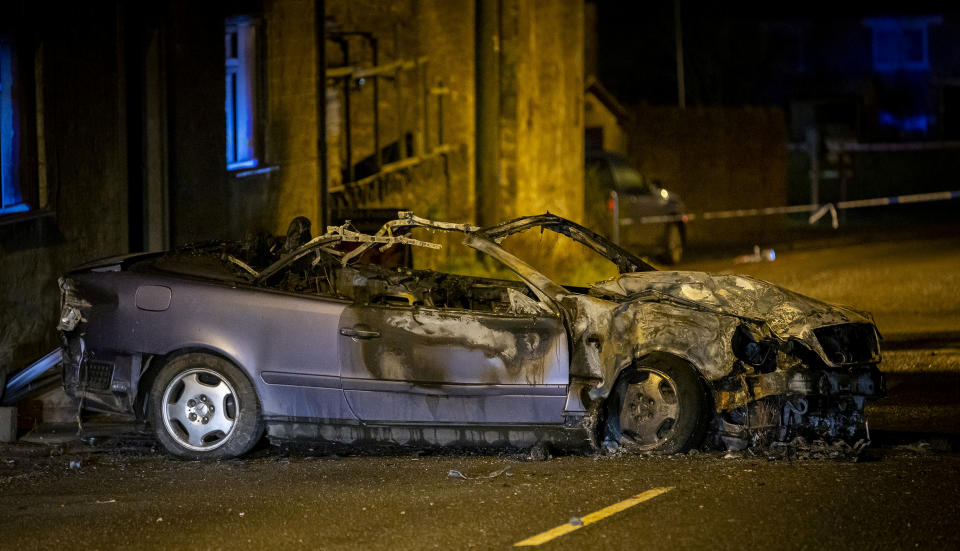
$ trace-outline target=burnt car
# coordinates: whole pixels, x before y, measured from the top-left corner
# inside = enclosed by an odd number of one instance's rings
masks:
[[[655,256],[663,263],[671,265],[679,263],[682,259],[686,243],[686,224],[685,207],[678,195],[664,188],[660,182],[646,177],[619,154],[598,150],[587,150],[585,156],[585,208],[588,224],[629,251]]]
[[[88,408],[129,413],[149,422],[161,443],[174,455],[193,459],[241,456],[266,434],[273,443],[299,439],[356,445],[524,447],[541,443],[569,447],[674,453],[709,442],[735,449],[805,436],[829,439],[862,438],[866,431],[864,400],[883,394],[878,334],[868,314],[818,301],[747,276],[660,271],[589,229],[551,214],[525,217],[486,228],[427,220],[406,212],[371,236],[344,225],[313,238],[301,223],[279,244],[206,243],[166,252],[104,259],[76,269],[61,278],[63,385]],[[546,257],[520,258],[545,236],[577,247],[611,270],[612,276],[587,286],[562,285],[537,267]],[[377,264],[373,257],[398,246],[435,253],[460,242],[487,267],[487,275],[464,275],[456,263],[447,271]],[[572,273],[572,265],[561,260],[554,272]]]

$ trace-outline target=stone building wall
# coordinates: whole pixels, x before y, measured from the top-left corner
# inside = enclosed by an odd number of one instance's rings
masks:
[[[583,144],[583,6],[576,2],[511,0],[500,3],[499,20],[500,73],[499,158],[496,211],[485,219],[499,220],[548,210],[577,219],[582,218]],[[464,0],[425,0],[383,4],[374,2],[328,3],[327,18],[335,30],[372,32],[378,39],[380,63],[426,57],[426,66],[401,76],[401,93],[397,95],[393,81],[380,81],[380,143],[383,147],[404,134],[411,134],[414,154],[427,156],[440,144],[455,147],[457,160],[449,163],[451,172],[439,180],[410,179],[418,198],[429,198],[427,208],[444,218],[474,221],[475,192],[476,103],[475,2]],[[373,154],[372,83],[351,88],[350,111],[353,162]],[[328,129],[328,143],[335,146],[329,166],[344,168],[343,91],[339,84],[328,110],[341,126]],[[351,64],[372,62],[368,45],[364,39],[352,36],[349,40]],[[328,44],[328,67],[344,63],[340,49]],[[446,204],[456,204],[457,210],[447,209]]]
[[[264,3],[264,21],[266,72],[266,95],[267,105],[265,141],[266,164],[277,166],[278,170],[270,175],[269,193],[262,208],[269,214],[264,217],[265,229],[278,234],[286,231],[287,224],[296,216],[306,216],[315,221],[319,210],[319,170],[317,160],[316,60],[314,30],[314,0],[271,0]]]
[[[420,177],[403,179],[411,187],[406,193],[417,196],[418,202],[441,217],[469,216],[469,210],[454,213],[447,210],[448,189],[454,184],[457,197],[472,204],[473,190],[474,104],[473,2],[466,0],[440,1],[436,0],[410,1],[385,4],[378,2],[347,2],[327,3],[328,29],[333,33],[368,32],[377,40],[377,63],[383,65],[398,61],[419,61],[414,67],[400,72],[398,82],[392,73],[379,81],[379,143],[381,150],[400,142],[401,158],[411,156],[428,157],[438,146],[449,145],[460,151],[453,173],[435,178],[424,178],[431,170],[414,170]],[[350,134],[352,163],[357,164],[374,156],[374,79],[366,79],[362,85],[354,84],[350,90]],[[346,172],[344,91],[342,81],[329,82],[332,101],[328,101],[328,137],[332,185],[341,182],[341,171]],[[350,65],[370,66],[374,62],[369,43],[364,37],[345,35],[349,48],[349,61],[335,42],[327,42],[327,67],[341,66],[348,60]],[[389,206],[415,208],[408,199],[392,205],[388,201],[401,199],[394,194],[372,200],[356,206]],[[358,167],[357,179],[365,175],[364,167]],[[383,161],[399,160],[388,155]]]
[[[37,53],[35,44],[20,42],[21,52],[34,60],[35,77],[41,82],[46,165],[39,168],[35,157],[32,164],[21,165],[21,170],[44,170],[47,182],[46,215],[0,224],[0,372],[22,367],[49,351],[57,344],[54,330],[59,314],[59,291],[56,278],[71,266],[92,259],[127,251],[127,171],[123,117],[122,60],[115,48],[119,33],[114,5],[101,4],[63,9],[56,18],[48,18],[42,48]]]
[[[505,54],[515,47],[516,78],[501,91],[501,171],[500,192],[501,204],[506,207],[500,219],[548,211],[576,220],[583,219],[583,9],[582,2],[502,1],[501,27],[510,24],[515,16],[517,29],[512,37],[504,32],[502,47]]]
[[[92,259],[142,249],[137,236],[145,214],[143,181],[147,163],[161,168],[155,173],[169,184],[169,241],[176,246],[194,240],[236,238],[257,227],[280,234],[293,216],[304,215],[316,222],[319,206],[314,0],[255,0],[200,5],[181,0],[145,4],[115,2],[51,9],[43,2],[0,10],[0,33],[23,34],[26,53],[37,58],[45,139],[45,165],[35,157],[25,166],[45,176],[50,212],[20,222],[0,221],[0,371],[22,367],[56,345],[55,325],[58,312],[57,277],[71,267]],[[382,147],[401,139],[421,161],[389,175],[375,193],[364,193],[356,206],[410,208],[427,217],[475,222],[476,23],[475,0],[326,0],[327,34],[358,31],[378,37],[379,63],[426,58],[395,80],[381,80],[379,106]],[[561,0],[501,0],[500,4],[501,57],[513,56],[501,65],[499,169],[497,219],[549,211],[579,219],[582,213],[583,165],[583,5]],[[265,69],[262,167],[268,171],[241,177],[225,168],[224,57],[223,43],[225,18],[245,14],[261,22]],[[372,82],[352,82],[350,114],[355,162],[373,154]],[[143,121],[145,61],[137,43],[156,30],[161,47],[156,75],[163,90],[151,90],[164,106],[162,119]],[[332,185],[338,183],[344,155],[342,86],[327,86],[328,139]],[[354,34],[349,39],[352,65],[371,66],[371,50]],[[164,130],[150,135],[161,142],[161,157],[145,159],[143,131],[152,124]],[[342,65],[336,44],[326,43],[327,67]]]

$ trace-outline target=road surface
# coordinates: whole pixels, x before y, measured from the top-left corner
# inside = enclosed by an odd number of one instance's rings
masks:
[[[881,243],[783,253],[772,263],[737,265],[726,259],[680,267],[748,273],[817,297],[873,311],[885,339],[883,368],[889,377],[889,396],[868,407],[875,445],[855,462],[843,458],[785,459],[703,452],[669,457],[615,456],[565,456],[535,461],[523,454],[351,456],[347,457],[263,449],[248,459],[215,463],[182,462],[167,457],[134,440],[112,445],[9,445],[0,447],[0,549],[194,548],[199,549],[504,549],[565,524],[564,533],[539,545],[544,549],[723,549],[727,548],[840,549],[960,548],[960,292],[960,238]],[[640,502],[628,501],[651,490],[655,496]]]

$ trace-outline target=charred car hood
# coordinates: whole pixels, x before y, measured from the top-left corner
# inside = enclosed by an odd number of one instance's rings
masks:
[[[701,272],[668,272],[659,271],[626,274],[594,284],[591,288],[593,294],[621,301],[640,299],[646,296],[653,300],[668,300],[679,306],[701,309],[765,323],[776,336],[782,339],[807,336],[808,331],[823,326],[851,323],[873,323],[869,316],[844,306],[835,305],[811,298],[759,279],[741,275],[713,274]]]

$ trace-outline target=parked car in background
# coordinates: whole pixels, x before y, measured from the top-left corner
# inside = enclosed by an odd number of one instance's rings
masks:
[[[683,204],[678,196],[664,188],[658,182],[646,178],[621,155],[605,151],[587,151],[585,170],[585,209],[588,225],[632,252],[654,256],[666,264],[676,264],[681,261],[686,243],[686,230]],[[642,221],[647,217],[663,218],[652,222]]]
[[[162,445],[173,455],[194,459],[234,457],[248,451],[265,433],[274,442],[300,439],[343,444],[425,446],[527,447],[536,444],[673,453],[701,445],[705,436],[732,449],[807,438],[852,439],[865,434],[864,401],[883,394],[878,333],[868,314],[818,301],[750,277],[661,271],[583,226],[551,214],[519,218],[487,228],[422,219],[406,211],[372,235],[356,232],[348,222],[312,239],[304,219],[296,219],[286,237],[252,243],[206,243],[173,250],[105,259],[74,269],[61,279],[62,307],[60,323],[64,388],[86,407],[133,414],[149,421]],[[466,256],[503,270],[470,275],[452,262],[439,270],[379,265],[376,256],[395,246],[414,246],[417,253],[447,255],[460,244]],[[605,280],[570,286],[574,263],[561,263],[552,277],[538,248],[552,243],[581,252],[607,269]]]

